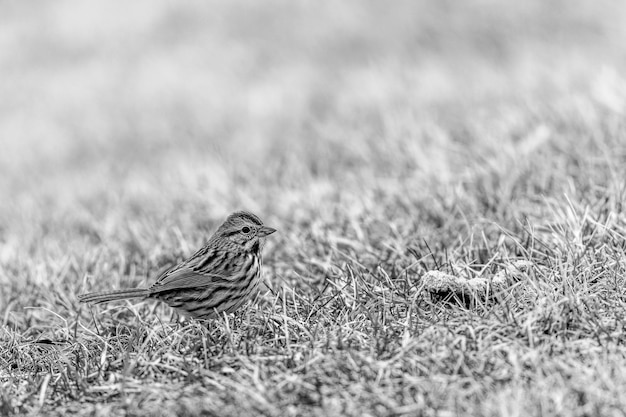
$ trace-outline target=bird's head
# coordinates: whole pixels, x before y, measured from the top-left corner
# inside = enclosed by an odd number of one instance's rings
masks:
[[[216,235],[222,238],[239,245],[246,251],[251,252],[260,252],[266,236],[276,232],[276,229],[264,225],[257,215],[245,211],[241,211],[231,214],[217,230]]]

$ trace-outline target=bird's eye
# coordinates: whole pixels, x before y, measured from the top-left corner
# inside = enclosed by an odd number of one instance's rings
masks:
[[[247,226],[245,226],[241,229],[242,233],[247,234],[249,233],[251,229]]]

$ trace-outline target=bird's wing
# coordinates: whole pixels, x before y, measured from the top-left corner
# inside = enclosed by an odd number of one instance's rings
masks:
[[[179,289],[204,287],[229,282],[219,275],[211,274],[200,274],[184,267],[183,269],[178,269],[155,283],[149,289],[151,294],[164,292]]]
[[[150,288],[151,292],[161,292],[176,289],[208,286],[231,282],[237,278],[245,268],[245,263],[249,261],[247,256],[242,257],[240,253],[212,247],[204,247],[184,262],[165,271]]]

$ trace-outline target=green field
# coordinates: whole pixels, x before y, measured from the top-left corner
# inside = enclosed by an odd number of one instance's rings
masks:
[[[130,2],[1,2],[0,16],[0,415],[266,416],[545,416],[623,415],[626,408],[626,81],[626,7],[616,1],[343,1],[194,1],[183,3],[141,0]],[[264,275],[268,284],[258,300],[236,314],[211,322],[177,321],[169,307],[154,301],[126,301],[91,307],[78,304],[77,293],[149,285],[159,270],[194,253],[232,210],[248,209],[280,231],[270,237],[264,251]],[[463,305],[443,302],[424,290],[423,274],[434,269],[462,278],[490,277],[516,260],[529,261],[533,267],[506,290],[510,296]]]

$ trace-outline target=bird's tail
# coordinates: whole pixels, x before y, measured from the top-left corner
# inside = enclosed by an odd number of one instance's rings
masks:
[[[149,290],[144,288],[140,288],[136,289],[128,289],[113,291],[100,292],[96,292],[84,294],[79,295],[78,298],[81,303],[95,303],[95,304],[108,302],[110,301],[126,299],[131,298],[141,298],[145,297],[149,295]]]

